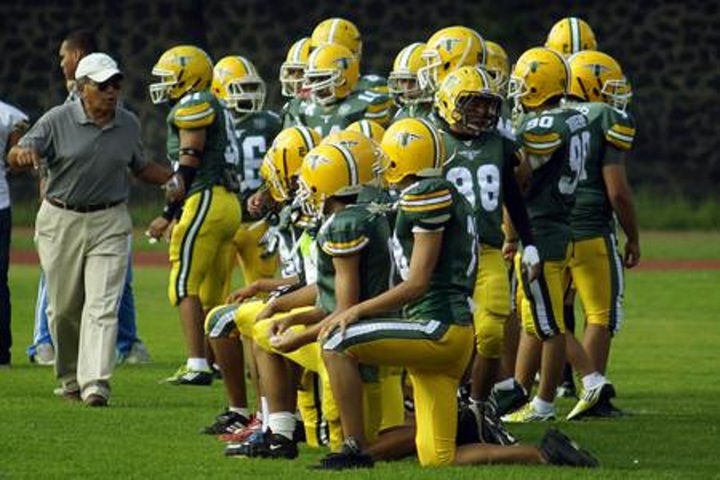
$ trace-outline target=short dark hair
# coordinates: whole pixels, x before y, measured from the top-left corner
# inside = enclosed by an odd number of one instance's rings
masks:
[[[94,33],[88,29],[79,29],[71,32],[65,37],[64,41],[70,49],[77,50],[81,50],[85,55],[93,52],[98,51],[97,41]]]

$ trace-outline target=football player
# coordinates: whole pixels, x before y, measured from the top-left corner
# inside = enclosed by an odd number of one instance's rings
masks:
[[[390,100],[387,95],[370,90],[357,90],[359,75],[359,62],[349,49],[339,44],[323,44],[312,51],[309,58],[303,86],[308,95],[308,101],[302,104],[302,108],[294,117],[299,123],[316,129],[323,137],[344,129],[350,124],[363,118],[375,121],[385,127],[391,117]]]
[[[398,108],[393,120],[394,121],[410,117],[426,117],[432,112],[432,94],[421,88],[418,76],[418,72],[424,64],[422,55],[426,48],[426,43],[417,42],[404,47],[396,56],[388,81],[388,89]]]
[[[231,294],[232,303],[217,307],[208,314],[205,321],[205,332],[223,376],[229,407],[217,417],[215,423],[204,429],[203,433],[219,435],[229,434],[220,439],[231,442],[242,442],[259,427],[262,411],[260,387],[254,377],[258,413],[252,419],[248,412],[245,379],[245,357],[240,337],[252,338],[252,328],[256,314],[266,305],[263,297],[277,289],[301,284],[303,280],[303,266],[296,254],[301,231],[295,224],[295,212],[291,204],[297,188],[297,176],[303,157],[320,141],[318,133],[305,127],[292,127],[282,131],[275,139],[264,159],[260,170],[264,185],[270,196],[272,205],[268,207],[273,225],[265,234],[262,243],[272,250],[278,250],[281,263],[281,278],[260,278]]]
[[[223,107],[210,91],[213,66],[211,59],[202,49],[187,44],[171,48],[161,55],[152,70],[152,74],[160,79],[149,87],[152,103],[168,103],[172,106],[167,118],[167,155],[176,166],[176,173],[166,186],[168,202],[161,216],[151,222],[148,232],[153,238],[161,239],[173,220],[178,220],[171,232],[169,252],[171,267],[169,282],[169,298],[172,305],[177,307],[185,337],[188,360],[166,381],[175,385],[211,385],[213,374],[206,358],[203,324],[204,316],[203,307],[210,308],[223,302],[222,285],[227,277],[228,261],[232,247],[232,238],[241,223],[241,209],[237,194],[237,185],[232,172],[232,164],[236,163],[234,143],[229,141],[225,112]]]
[[[544,46],[558,52],[566,58],[574,54],[584,50],[597,50],[597,45],[596,36],[588,23],[581,18],[573,17],[565,17],[555,23],[549,32]]]
[[[404,280],[382,294],[355,304],[324,319],[319,337],[323,343],[323,356],[340,410],[345,439],[341,453],[328,454],[315,469],[338,470],[373,467],[374,461],[365,450],[360,372],[357,363],[406,366],[413,378],[416,412],[416,446],[421,466],[457,464],[509,462],[524,463],[560,463],[560,457],[552,453],[547,441],[540,447],[504,447],[475,444],[456,447],[457,407],[455,392],[472,353],[470,297],[476,268],[476,238],[471,208],[449,182],[441,178],[444,149],[439,132],[427,121],[418,119],[403,119],[390,126],[381,145],[387,156],[384,174],[388,183],[402,191],[397,221],[392,239],[393,256]],[[362,288],[370,278],[364,278],[362,270],[352,269],[354,274],[347,277],[343,294],[352,294],[355,299],[362,298]],[[572,451],[565,459],[590,466],[598,464],[590,455],[571,446]],[[566,436],[553,434],[551,443],[563,444],[563,452],[572,444]],[[405,310],[407,318],[391,317],[391,311]]]
[[[381,229],[383,222],[387,231],[387,222],[383,215],[372,215],[364,209],[344,206],[353,204],[363,184],[372,180],[372,157],[364,162],[357,160],[349,149],[337,144],[322,144],[308,153],[303,162],[300,173],[300,192],[298,197],[306,212],[323,221],[317,237],[317,307],[259,321],[255,326],[255,340],[259,348],[256,352],[260,368],[262,383],[268,397],[270,430],[261,442],[247,442],[237,447],[236,455],[253,457],[275,457],[294,458],[298,452],[291,435],[294,428],[294,417],[290,414],[294,399],[293,392],[288,387],[288,372],[284,365],[283,356],[308,369],[320,373],[327,386],[327,375],[322,365],[319,346],[315,341],[318,327],[302,327],[313,324],[349,300],[343,296],[344,289],[336,277],[340,273],[335,271],[336,256],[347,262],[356,255],[362,256],[350,265],[379,270],[372,276],[374,282],[367,285],[366,295],[374,295],[387,288],[388,274],[383,275],[381,270],[389,268],[387,238]],[[334,401],[329,391],[323,392],[323,408],[329,422],[337,423],[335,443],[331,424],[331,448],[339,449],[339,427]],[[325,239],[327,235],[340,235],[330,251]],[[352,235],[359,235],[358,239],[365,243],[358,244]]]
[[[287,54],[286,59],[281,66],[280,71],[280,78],[282,95],[288,98],[281,110],[281,116],[284,128],[296,125],[302,125],[300,118],[300,113],[304,110],[308,95],[307,90],[303,89],[304,76],[307,68],[307,63],[311,49],[311,42],[310,37],[304,37],[293,43]]]
[[[523,267],[536,272],[527,272],[530,278],[536,277],[539,261],[537,250],[534,245],[526,208],[513,170],[522,159],[519,146],[514,143],[514,138],[498,129],[503,98],[495,89],[491,76],[482,67],[466,66],[450,72],[445,78],[435,96],[436,124],[440,125],[449,157],[443,168],[446,179],[451,181],[472,207],[478,230],[479,267],[473,297],[476,307],[473,317],[477,353],[472,370],[471,409],[484,426],[481,438],[486,443],[512,444],[516,440],[502,427],[490,397],[492,386],[497,380],[504,343],[504,325],[510,313],[510,290],[508,272],[501,249],[504,242],[519,240],[505,238],[502,229],[504,205],[510,215],[523,245]]]
[[[502,108],[500,116],[498,120],[498,130],[508,135],[514,135],[512,124],[512,112],[513,102],[507,98],[507,89],[509,80],[510,68],[509,59],[505,50],[501,45],[493,41],[485,40],[487,56],[485,63],[485,69],[490,76],[491,80],[496,92],[503,98]]]
[[[631,268],[638,264],[640,257],[639,233],[631,190],[625,171],[626,153],[631,149],[635,131],[633,119],[625,109],[633,93],[618,63],[610,55],[597,51],[586,50],[576,53],[568,59],[571,75],[569,100],[565,105],[582,113],[588,118],[591,133],[588,157],[576,191],[576,200],[571,217],[574,245],[570,268],[574,286],[580,296],[587,321],[581,347],[573,335],[568,331],[568,357],[573,362],[575,352],[584,347],[596,370],[604,374],[607,367],[611,340],[621,327],[623,316],[624,280],[622,267]],[[567,419],[573,419],[588,416],[611,416],[621,413],[609,402],[615,391],[610,383],[599,392],[586,391]],[[626,236],[624,252],[620,252],[616,235],[617,222]],[[573,295],[568,303],[571,307]]]
[[[277,267],[277,256],[264,254],[259,241],[267,231],[268,226],[262,215],[263,192],[258,192],[261,182],[259,171],[262,160],[273,140],[281,129],[281,121],[279,115],[264,108],[266,93],[265,83],[258,74],[254,65],[247,58],[237,55],[224,57],[216,63],[213,72],[212,92],[225,104],[230,117],[231,132],[237,144],[239,161],[237,165],[244,222],[233,238],[237,262],[241,267],[245,284],[250,285],[260,278],[273,278]],[[225,292],[229,291],[230,276],[228,276]]]
[[[326,19],[317,24],[311,35],[311,48],[314,49],[326,44],[337,44],[345,47],[352,52],[360,64],[362,59],[362,36],[356,25],[351,21],[344,18],[335,17]],[[379,75],[371,74],[361,75],[355,88],[360,91],[372,91],[386,95],[388,94],[387,79]]]
[[[483,38],[476,30],[463,26],[451,26],[437,31],[427,41],[426,47],[422,54],[424,64],[418,71],[419,82],[422,89],[429,94],[433,94],[448,74],[452,71],[463,66],[485,65],[487,53]]]
[[[535,352],[541,348],[540,382],[535,397],[518,411],[502,418],[509,422],[527,422],[551,420],[555,418],[554,398],[561,377],[566,354],[565,326],[562,301],[572,247],[572,231],[570,225],[570,214],[575,198],[575,192],[587,157],[590,137],[587,118],[580,112],[561,107],[560,101],[567,94],[569,75],[567,63],[557,51],[542,47],[527,50],[518,60],[511,77],[509,95],[520,103],[527,114],[517,133],[525,151],[525,159],[519,167],[531,177],[526,199],[534,236],[542,262],[542,269],[537,279],[532,280],[518,267],[523,292],[521,301],[523,330],[520,341],[515,377],[528,392],[537,369]],[[590,391],[601,388],[607,382],[602,375],[590,369],[581,371],[585,388]]]

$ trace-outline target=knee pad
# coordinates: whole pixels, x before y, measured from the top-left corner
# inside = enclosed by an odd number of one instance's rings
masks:
[[[500,358],[502,354],[504,342],[504,324],[506,317],[485,310],[481,310],[475,323],[475,336],[477,353],[482,357],[491,359]]]

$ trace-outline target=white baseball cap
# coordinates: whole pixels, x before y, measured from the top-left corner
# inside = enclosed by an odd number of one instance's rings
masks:
[[[105,53],[95,52],[83,57],[79,62],[75,74],[76,79],[87,77],[96,82],[100,83],[105,81],[116,75],[122,75],[114,59]]]

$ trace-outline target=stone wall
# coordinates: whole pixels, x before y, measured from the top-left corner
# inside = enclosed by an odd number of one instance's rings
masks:
[[[21,107],[35,117],[64,99],[62,76],[58,66],[58,47],[65,33],[80,26],[96,29],[101,47],[119,59],[126,73],[125,95],[127,103],[138,113],[143,123],[148,151],[156,158],[163,158],[165,107],[152,105],[146,93],[152,64],[165,49],[177,43],[193,43],[205,48],[215,59],[234,53],[245,55],[254,61],[269,85],[269,107],[278,108],[281,103],[277,78],[278,68],[292,42],[310,33],[315,23],[330,16],[343,16],[356,22],[364,36],[363,71],[387,74],[396,53],[406,44],[427,39],[436,29],[460,23],[475,28],[485,37],[503,44],[513,59],[529,47],[542,44],[547,31],[556,20],[567,15],[581,16],[593,26],[601,48],[619,60],[633,83],[635,95],[632,110],[638,123],[638,133],[629,171],[634,184],[697,197],[713,192],[720,179],[720,94],[720,9],[717,2],[699,0],[630,2],[624,1],[541,2],[526,0],[504,0],[500,11],[495,0],[478,0],[471,2],[440,0],[426,1],[336,0],[332,2],[279,1],[163,0],[30,1],[21,2],[0,1],[1,48],[0,98]],[[21,179],[13,188],[16,198],[28,190]]]

